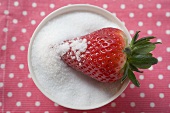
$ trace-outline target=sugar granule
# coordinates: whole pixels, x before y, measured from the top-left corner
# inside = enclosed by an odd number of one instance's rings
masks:
[[[121,28],[112,22],[101,16],[94,13],[88,12],[73,12],[71,13],[67,13],[54,18],[47,23],[39,32],[36,36],[32,48],[31,61],[35,76],[37,80],[41,86],[49,95],[53,96],[58,104],[59,104],[75,108],[76,107],[88,107],[102,103],[109,100],[116,92],[120,86],[119,82],[113,83],[104,83],[98,82],[89,77],[78,72],[69,67],[61,60],[60,55],[63,55],[70,47],[70,45],[66,44],[57,49],[59,44],[65,40],[70,39],[81,36],[102,28],[107,27],[112,27]],[[79,56],[80,52],[85,51],[87,42],[81,39],[77,46],[72,46],[72,49],[79,49],[79,53],[75,53],[77,54],[76,58],[80,58],[84,56]],[[75,43],[77,44],[77,42],[72,42]],[[84,44],[83,46],[80,44]]]
[[[76,38],[76,40],[73,39],[68,42],[70,43],[66,42],[64,44],[64,42],[57,46],[57,52],[56,50],[57,54],[57,55],[62,56],[67,52],[70,50],[72,50],[73,51],[75,55],[77,60],[80,61],[81,60],[80,55],[81,53],[86,51],[87,47],[87,42],[86,44],[87,40],[85,39]],[[72,57],[70,57],[74,59],[76,58]],[[70,54],[72,54],[71,52]]]
[[[60,45],[59,45],[56,51],[57,52],[59,56],[63,56],[70,48],[69,43],[64,43]]]

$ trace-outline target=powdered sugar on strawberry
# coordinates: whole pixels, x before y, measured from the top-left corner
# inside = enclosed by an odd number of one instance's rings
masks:
[[[70,51],[68,50],[73,51],[73,52],[74,53],[70,52],[70,55],[75,54],[75,58],[74,56],[70,58],[75,59],[78,61],[82,60],[81,59],[81,55],[80,57],[81,53],[82,53],[86,51],[87,47],[87,41],[88,40],[84,39],[77,38],[77,40],[71,40],[68,42],[64,43],[64,42],[60,44],[57,48],[57,54],[60,56],[62,56],[68,52]]]
[[[64,55],[70,48],[69,43],[63,43],[57,47],[57,54],[60,56]]]

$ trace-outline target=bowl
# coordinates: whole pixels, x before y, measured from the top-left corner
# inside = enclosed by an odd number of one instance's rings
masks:
[[[47,97],[54,102],[64,107],[73,109],[82,110],[88,110],[98,108],[103,106],[109,103],[114,100],[125,90],[128,85],[130,79],[126,79],[121,85],[120,80],[115,83],[101,83],[91,79],[90,77],[80,76],[82,77],[78,76],[82,73],[73,72],[71,68],[70,70],[74,74],[70,75],[75,77],[71,84],[70,81],[66,83],[56,83],[60,80],[59,79],[55,77],[60,75],[55,74],[55,76],[51,76],[53,75],[52,70],[51,72],[47,72],[43,70],[44,69],[43,65],[47,65],[45,64],[41,64],[40,60],[44,58],[40,57],[36,60],[34,60],[34,54],[39,55],[42,50],[32,51],[36,44],[37,45],[41,45],[41,39],[38,41],[36,41],[38,37],[40,32],[43,33],[42,31],[48,32],[48,29],[43,28],[48,25],[52,20],[61,16],[64,15],[70,14],[74,12],[86,12],[98,15],[106,19],[110,22],[116,24],[116,26],[123,30],[127,37],[129,42],[130,42],[131,38],[129,33],[127,29],[124,25],[118,18],[108,11],[102,8],[93,5],[85,4],[74,4],[76,5],[71,5],[65,6],[56,10],[45,17],[37,27],[34,32],[30,41],[29,47],[28,50],[28,65],[30,73],[34,82],[40,91]],[[42,71],[43,72],[36,72],[37,68],[41,67],[42,65]],[[78,84],[80,85],[72,85],[74,82]],[[84,95],[80,93],[84,91],[86,95]],[[44,57],[49,57],[46,55],[44,55]],[[65,86],[63,84],[67,85],[67,87],[63,87]],[[47,44],[48,42],[50,40],[47,40]],[[80,87],[84,87],[84,90],[82,88]],[[90,94],[90,90],[92,91]],[[69,92],[73,92],[72,94]],[[86,18],[89,19],[91,18]],[[36,61],[36,66],[35,64]],[[64,94],[59,94],[62,93]]]

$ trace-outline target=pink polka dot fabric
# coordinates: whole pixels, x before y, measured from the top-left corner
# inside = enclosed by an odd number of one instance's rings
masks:
[[[116,0],[95,0],[91,1],[79,0],[74,0],[70,1],[66,0],[31,0],[27,1],[23,0],[0,0],[0,112],[3,113],[169,113],[170,111],[170,0],[128,0],[124,1]],[[139,30],[141,31],[140,36],[154,35],[158,38],[153,41],[159,41],[163,43],[157,47],[153,53],[156,58],[158,58],[159,64],[153,66],[147,70],[142,74],[136,73],[139,80],[141,84],[141,88],[137,88],[132,84],[130,83],[126,90],[115,100],[108,104],[100,108],[93,110],[80,111],[71,109],[65,108],[53,102],[43,95],[34,84],[32,79],[28,70],[27,61],[27,56],[28,46],[31,37],[35,29],[42,19],[50,13],[55,10],[63,6],[71,4],[87,4],[87,3],[101,7],[111,12],[124,22],[129,31],[131,35],[134,35],[135,31]]]

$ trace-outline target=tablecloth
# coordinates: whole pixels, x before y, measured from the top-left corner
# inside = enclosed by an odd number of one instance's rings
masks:
[[[108,0],[90,0],[92,1],[84,0],[35,0],[0,0],[0,112],[3,113],[170,113],[170,0]],[[141,84],[140,88],[135,87],[131,82],[126,90],[115,100],[104,106],[100,108],[92,110],[82,110],[82,111],[65,108],[53,102],[43,95],[40,91],[35,85],[32,79],[28,69],[27,62],[27,56],[28,46],[31,37],[35,29],[42,19],[50,13],[55,10],[63,6],[72,4],[90,4],[98,6],[103,8],[111,12],[115,15],[122,21],[123,21],[132,36],[134,35],[135,31],[140,30],[140,37],[151,35],[158,37],[153,41],[159,41],[163,43],[157,47],[153,53],[156,58],[158,58],[158,64],[151,67],[141,74],[137,73],[136,74]]]

